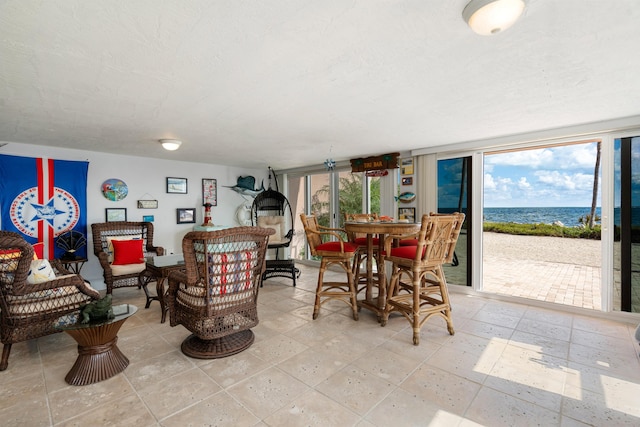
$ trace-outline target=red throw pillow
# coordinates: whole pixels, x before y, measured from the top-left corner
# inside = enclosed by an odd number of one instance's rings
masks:
[[[114,250],[114,260],[112,264],[117,265],[137,264],[145,262],[142,248],[143,240],[113,240],[112,242]]]
[[[44,242],[40,242],[32,245],[34,250],[34,259],[44,259]]]

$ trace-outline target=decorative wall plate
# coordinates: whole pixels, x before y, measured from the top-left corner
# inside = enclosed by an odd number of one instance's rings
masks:
[[[108,179],[101,184],[101,190],[105,198],[112,201],[119,201],[124,199],[128,194],[128,187],[125,182],[119,179]]]
[[[398,196],[398,200],[403,203],[409,203],[416,199],[416,194],[412,192],[403,192]]]

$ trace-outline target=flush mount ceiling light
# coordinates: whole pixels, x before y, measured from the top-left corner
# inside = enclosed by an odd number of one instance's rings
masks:
[[[481,35],[491,35],[507,29],[513,25],[521,15],[525,7],[525,0],[471,0],[463,10],[462,15],[464,19],[473,31]]]
[[[183,141],[172,139],[161,139],[160,141],[164,149],[170,151],[174,151],[178,149],[181,145]]]

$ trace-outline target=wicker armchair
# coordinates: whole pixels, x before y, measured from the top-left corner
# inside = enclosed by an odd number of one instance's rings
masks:
[[[114,288],[136,286],[140,287],[139,275],[146,267],[144,259],[138,263],[125,265],[112,265],[113,257],[112,240],[128,240],[143,239],[143,256],[164,255],[164,248],[153,245],[154,228],[151,222],[122,222],[95,223],[91,225],[92,230],[94,254],[98,257],[100,264],[103,269],[103,275],[107,290],[107,294],[112,294]]]
[[[385,238],[386,260],[393,264],[386,304],[381,325],[385,326],[391,311],[399,311],[413,327],[413,344],[419,346],[420,330],[423,324],[433,316],[440,316],[446,321],[448,332],[453,335],[454,331],[451,315],[451,308],[447,286],[442,265],[452,261],[455,248],[465,216],[461,213],[447,214],[437,214],[431,213],[422,217],[420,230],[417,236],[406,236],[390,235]],[[417,246],[392,247],[394,239],[404,239],[417,237]]]
[[[190,232],[185,235],[182,245],[186,270],[170,272],[169,279],[168,301],[171,326],[182,325],[193,333],[181,345],[182,352],[191,357],[205,359],[221,358],[238,353],[248,348],[254,342],[254,334],[250,329],[258,324],[257,307],[257,297],[265,266],[265,257],[269,235],[274,233],[273,229],[254,227],[237,227],[218,231],[206,232]]]
[[[79,312],[80,308],[89,302],[100,297],[99,293],[86,284],[82,277],[65,270],[57,260],[50,261],[56,275],[56,279],[31,285],[27,280],[33,258],[33,248],[17,233],[0,230],[0,339],[4,346],[0,366],[0,371],[7,369],[10,352],[13,343],[24,341],[59,332],[54,326],[68,317],[68,321]]]

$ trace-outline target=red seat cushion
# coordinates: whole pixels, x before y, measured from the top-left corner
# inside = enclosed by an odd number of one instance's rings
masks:
[[[327,242],[319,245],[315,247],[317,251],[324,251],[339,252],[341,251],[340,242],[333,241],[331,242]],[[344,252],[354,252],[358,249],[358,245],[348,242],[344,242]]]
[[[145,262],[142,248],[143,240],[113,240],[114,258],[113,265],[120,265],[137,264]]]
[[[393,248],[391,250],[391,256],[409,259],[414,259],[416,255],[417,247],[418,246],[399,246],[401,247]],[[426,247],[423,250],[424,253],[424,250]]]
[[[417,246],[418,244],[418,239],[404,239],[399,241],[399,245],[402,246]]]
[[[366,246],[367,244],[367,238],[365,237],[359,237],[354,240],[354,244],[355,243],[359,245],[363,245]],[[379,238],[373,238],[372,241],[373,245],[376,245],[376,247],[379,243]]]

